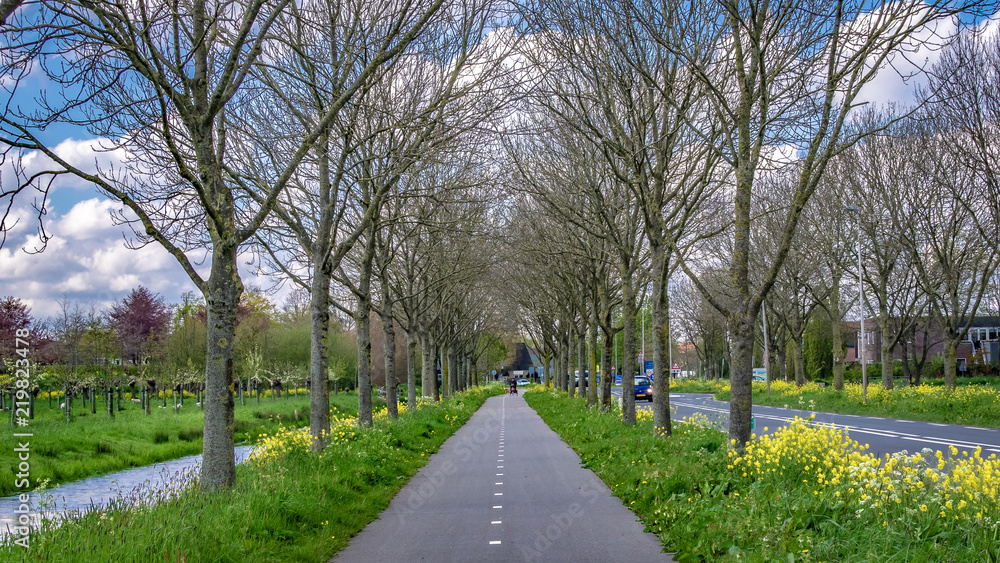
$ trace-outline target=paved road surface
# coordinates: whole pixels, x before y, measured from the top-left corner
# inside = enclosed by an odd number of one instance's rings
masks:
[[[482,408],[432,456],[427,465],[405,486],[382,515],[353,540],[334,560],[339,563],[383,561],[483,562],[506,561],[641,562],[672,561],[652,534],[643,532],[643,527],[591,470],[581,468],[579,458],[518,395],[489,398]]]
[[[817,412],[807,410],[754,405],[755,433],[761,434],[766,426],[770,434],[795,417],[805,418],[815,413],[815,423],[831,424],[847,429],[851,439],[870,446],[869,451],[879,457],[904,450],[912,454],[927,448],[947,454],[949,446],[954,446],[960,451],[972,452],[978,447],[982,447],[982,456],[987,457],[992,454],[1000,454],[1000,429],[986,428],[864,416]],[[670,406],[677,409],[672,417],[678,421],[699,411],[714,420],[719,420],[725,428],[728,422],[729,406],[728,402],[713,400],[709,394],[670,393]],[[638,408],[650,408],[646,402],[638,401]],[[617,397],[621,397],[621,388],[615,388],[612,392]]]

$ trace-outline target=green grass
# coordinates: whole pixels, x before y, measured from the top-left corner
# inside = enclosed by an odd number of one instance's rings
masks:
[[[45,401],[37,401],[35,417],[23,431],[30,431],[30,466],[32,486],[46,479],[50,479],[50,486],[126,469],[201,453],[204,415],[193,399],[188,399],[176,415],[168,398],[168,408],[162,409],[154,402],[149,416],[145,415],[137,403],[123,402],[125,410],[116,412],[113,419],[108,417],[102,401],[98,401],[97,414],[91,414],[89,403],[85,410],[79,401],[74,401],[73,420],[68,424],[57,402],[51,409]],[[299,424],[308,424],[309,395],[300,394],[276,399],[248,400],[244,406],[236,404],[236,442],[255,443],[261,434],[272,433],[282,425],[298,418]],[[12,453],[17,444],[12,430],[0,434],[0,452],[8,452],[0,457],[0,497],[20,491],[14,486],[18,458]],[[343,393],[330,398],[334,415],[355,416],[357,412],[357,394]]]
[[[983,517],[961,521],[936,515],[944,506],[921,512],[919,502],[907,499],[900,504],[888,502],[879,507],[859,499],[847,500],[856,485],[853,481],[833,486],[817,485],[825,469],[809,461],[810,451],[793,450],[783,469],[760,478],[744,477],[731,468],[725,433],[703,417],[698,422],[675,423],[673,435],[667,439],[654,439],[651,420],[646,417],[631,428],[621,424],[620,413],[602,413],[579,402],[565,400],[565,393],[528,392],[524,398],[557,433],[579,454],[585,467],[591,468],[661,541],[677,561],[736,562],[811,561],[894,562],[917,561],[997,561],[1000,556],[1000,510],[994,501]],[[814,441],[816,452],[828,447],[823,441]],[[899,491],[902,481],[894,482]]]
[[[210,561],[225,562],[328,561],[387,507],[391,499],[452,433],[465,423],[489,396],[504,392],[498,385],[466,392],[436,404],[426,404],[394,421],[378,416],[374,428],[339,427],[338,442],[316,455],[294,439],[287,442],[288,447],[272,450],[278,453],[238,466],[238,484],[231,490],[208,493],[192,488],[167,501],[138,509],[128,509],[126,499],[101,514],[90,514],[31,535],[29,549],[10,544],[0,545],[0,561],[83,561]]]
[[[862,386],[856,383],[846,384],[843,391],[837,391],[830,386],[807,384],[801,387],[781,381],[772,382],[770,395],[765,383],[753,383],[753,404],[823,412],[838,413],[995,428],[1000,428],[1000,385],[986,383],[959,385],[953,391],[941,386],[920,385],[915,387],[901,386],[886,391],[879,381],[869,382],[867,402],[863,400]],[[730,396],[728,381],[693,381],[671,382],[671,392],[712,392],[717,400],[728,401]]]

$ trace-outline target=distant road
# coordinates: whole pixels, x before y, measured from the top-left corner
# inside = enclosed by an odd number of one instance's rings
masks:
[[[762,434],[766,426],[768,434],[786,425],[795,417],[806,418],[814,414],[814,422],[847,429],[851,438],[862,444],[868,444],[870,452],[879,457],[905,450],[912,454],[927,448],[947,454],[948,446],[954,446],[960,451],[972,452],[978,447],[982,447],[982,456],[987,457],[992,454],[1000,454],[1000,429],[996,429],[863,416],[817,412],[813,411],[754,405],[755,434]],[[670,404],[674,412],[674,420],[680,420],[698,412],[722,423],[723,427],[728,428],[729,402],[713,400],[710,394],[682,393],[670,393]],[[616,398],[621,398],[621,388],[613,388],[612,393]],[[638,408],[652,408],[649,403],[638,401]]]

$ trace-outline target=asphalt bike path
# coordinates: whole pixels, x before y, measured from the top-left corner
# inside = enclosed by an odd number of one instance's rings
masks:
[[[610,561],[673,562],[670,556],[661,552],[661,545],[591,470],[582,468],[578,457],[518,395],[490,397],[465,425],[455,433],[397,495],[378,519],[367,526],[334,560],[339,563],[382,561],[453,561],[460,562],[541,561],[605,562]]]

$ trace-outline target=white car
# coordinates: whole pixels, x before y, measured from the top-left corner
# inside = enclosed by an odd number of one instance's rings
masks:
[[[524,379],[518,379],[516,382],[517,386],[521,387],[529,385],[530,383],[528,380]]]

